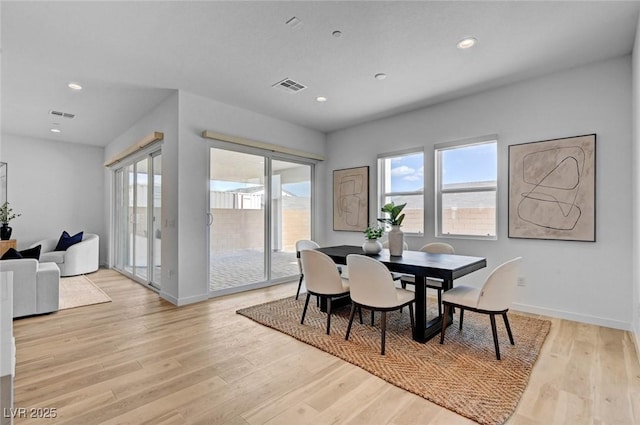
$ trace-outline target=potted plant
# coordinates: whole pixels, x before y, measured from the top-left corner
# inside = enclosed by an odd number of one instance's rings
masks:
[[[12,220],[22,215],[14,213],[8,202],[4,202],[0,208],[0,222],[2,225],[0,228],[0,240],[9,240],[12,232],[12,228],[7,225]]]
[[[389,233],[389,250],[391,256],[402,256],[403,248],[403,233],[400,228],[405,217],[405,214],[401,212],[405,208],[406,204],[395,205],[393,201],[386,204],[381,208],[381,212],[389,214],[389,217],[379,218],[377,221],[391,225],[391,230]]]
[[[362,247],[363,251],[367,254],[378,254],[383,248],[382,244],[380,243],[379,239],[383,234],[385,230],[384,227],[375,225],[377,226],[370,226],[365,229],[364,233],[367,240],[365,242]]]

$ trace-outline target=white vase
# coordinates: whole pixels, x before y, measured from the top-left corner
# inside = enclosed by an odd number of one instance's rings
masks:
[[[369,254],[371,255],[378,254],[382,251],[383,247],[381,243],[378,239],[367,239],[362,246],[362,248],[365,254]]]
[[[400,225],[394,225],[388,235],[390,256],[402,256],[404,243],[403,238],[404,234],[400,229]]]

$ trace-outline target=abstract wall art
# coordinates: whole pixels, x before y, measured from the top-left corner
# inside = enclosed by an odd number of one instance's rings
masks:
[[[334,204],[333,213],[333,229],[341,231],[356,231],[363,232],[368,225],[369,219],[369,205],[368,201],[369,191],[369,166],[337,170],[333,170],[333,200]]]
[[[586,135],[513,145],[509,146],[509,214],[508,237],[513,238],[545,239],[595,242],[595,178],[596,134]]]

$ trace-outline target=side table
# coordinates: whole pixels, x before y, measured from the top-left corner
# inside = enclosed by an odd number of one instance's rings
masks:
[[[9,239],[11,240],[0,240],[0,256],[5,255],[3,254],[11,248],[17,249],[17,240],[13,239]]]

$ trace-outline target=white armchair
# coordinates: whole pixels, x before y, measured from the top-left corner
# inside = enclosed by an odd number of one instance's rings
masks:
[[[59,307],[59,288],[60,272],[56,264],[48,262],[46,263],[39,263],[34,259],[12,259],[0,261],[0,271],[5,272],[13,272],[13,316],[14,318],[57,311]]]
[[[65,251],[54,251],[58,242],[59,238],[51,238],[36,242],[31,247],[41,245],[40,263],[51,262],[56,263],[60,270],[60,276],[71,276],[89,273],[96,271],[99,267],[99,236],[96,234],[84,233],[82,241],[71,246]]]

